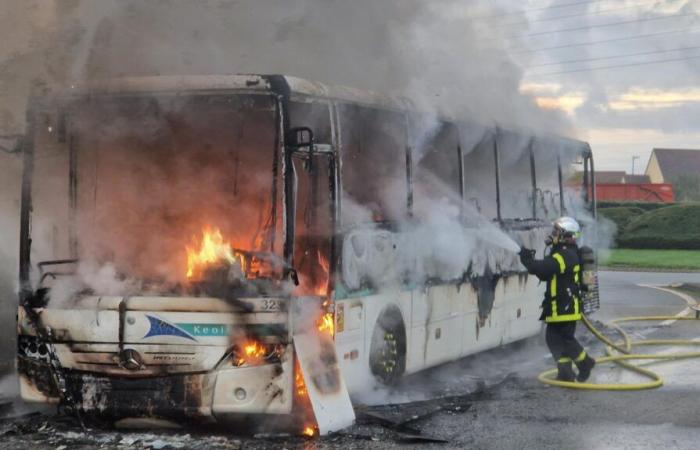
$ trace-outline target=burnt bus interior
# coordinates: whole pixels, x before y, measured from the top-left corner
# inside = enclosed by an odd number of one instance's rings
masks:
[[[353,228],[366,227],[396,231],[435,214],[435,206],[458,215],[467,227],[474,216],[484,217],[505,229],[549,226],[550,219],[573,210],[596,216],[591,148],[580,142],[448,120],[415,113],[392,104],[308,95],[291,91],[282,77],[267,77],[271,90],[86,95],[47,101],[36,98],[29,111],[30,132],[24,154],[20,262],[21,300],[44,304],[46,289],[57,279],[75,272],[78,260],[111,265],[119,278],[137,279],[141,292],[219,295],[221,283],[247,295],[277,293],[325,296],[341,286],[343,278],[329,276],[340,271],[343,237]],[[193,277],[186,273],[188,247],[198,240],[206,227],[215,228],[235,249],[228,266],[211,267]],[[572,163],[584,171],[583,186],[576,194],[566,193],[565,179]],[[231,264],[239,268],[232,276]]]

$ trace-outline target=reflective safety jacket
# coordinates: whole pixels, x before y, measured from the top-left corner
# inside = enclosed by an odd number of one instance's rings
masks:
[[[580,285],[581,263],[577,246],[568,245],[555,245],[548,256],[539,261],[528,255],[520,258],[530,274],[534,274],[541,280],[547,282],[545,297],[542,304],[543,312],[540,319],[548,323],[576,321],[581,319],[580,302],[581,290]]]

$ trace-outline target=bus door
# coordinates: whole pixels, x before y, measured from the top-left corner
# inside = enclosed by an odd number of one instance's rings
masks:
[[[303,325],[297,329],[298,324],[302,324],[309,318],[309,310],[301,305],[318,301],[328,310],[332,308],[329,297],[331,286],[331,268],[336,205],[336,168],[332,145],[315,144],[312,131],[309,127],[293,128],[287,139],[295,187],[294,241],[293,265],[297,272],[299,280],[297,291],[299,308],[295,308],[302,317],[294,317],[294,346],[320,435],[350,426],[356,420],[345,382],[341,373],[332,332],[327,334],[322,322],[317,324],[318,332],[310,332]],[[336,319],[332,318],[333,325],[334,329]]]
[[[335,222],[336,200],[336,170],[335,159],[331,145],[315,143],[312,129],[302,127],[291,130],[292,164],[296,183],[295,194],[295,242],[293,257],[293,264],[299,276],[298,295],[312,295],[326,298],[330,292],[331,280],[330,276],[333,258],[333,233]]]

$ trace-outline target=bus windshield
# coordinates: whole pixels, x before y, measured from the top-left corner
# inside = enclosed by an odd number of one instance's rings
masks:
[[[61,259],[60,244],[42,246],[42,237],[62,241],[66,236],[51,236],[62,229],[67,231],[67,252],[71,257],[100,264],[111,263],[120,274],[138,279],[178,283],[202,278],[209,265],[226,263],[227,269],[235,264],[243,276],[253,270],[251,255],[280,254],[281,240],[278,235],[275,176],[278,141],[276,136],[275,101],[267,95],[201,96],[99,97],[79,101],[68,110],[66,121],[65,166],[59,159],[47,166],[40,144],[37,149],[34,179],[34,215],[44,207],[50,210],[59,206],[49,204],[51,186],[42,188],[42,171],[61,172],[69,179],[67,197],[69,213],[65,229],[61,224],[61,214],[42,214],[46,221],[33,219],[33,236],[38,245],[32,260]]]

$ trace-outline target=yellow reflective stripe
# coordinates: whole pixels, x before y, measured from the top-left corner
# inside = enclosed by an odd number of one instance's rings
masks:
[[[583,351],[574,359],[575,362],[579,362],[583,361],[586,357],[586,353],[587,352]]]
[[[579,281],[580,264],[579,266],[578,264],[574,266],[574,280],[577,284]]]
[[[581,319],[582,315],[580,312],[579,300],[577,296],[573,298],[574,304],[574,312],[570,314],[559,315],[558,313],[556,300],[551,301],[552,308],[552,312],[551,316],[545,317],[545,323],[576,321]]]
[[[554,275],[551,280],[550,283],[550,298],[552,299],[556,298],[557,294],[557,275]]]
[[[545,322],[548,323],[557,322],[561,322],[576,321],[581,319],[582,317],[580,313],[572,313],[574,314],[559,315],[555,316],[545,317]]]
[[[562,357],[557,360],[558,363],[564,363],[571,362],[572,360],[571,358],[567,357]]]
[[[559,253],[555,253],[551,256],[558,262],[561,274],[564,274],[565,272],[566,267],[564,259]]]

